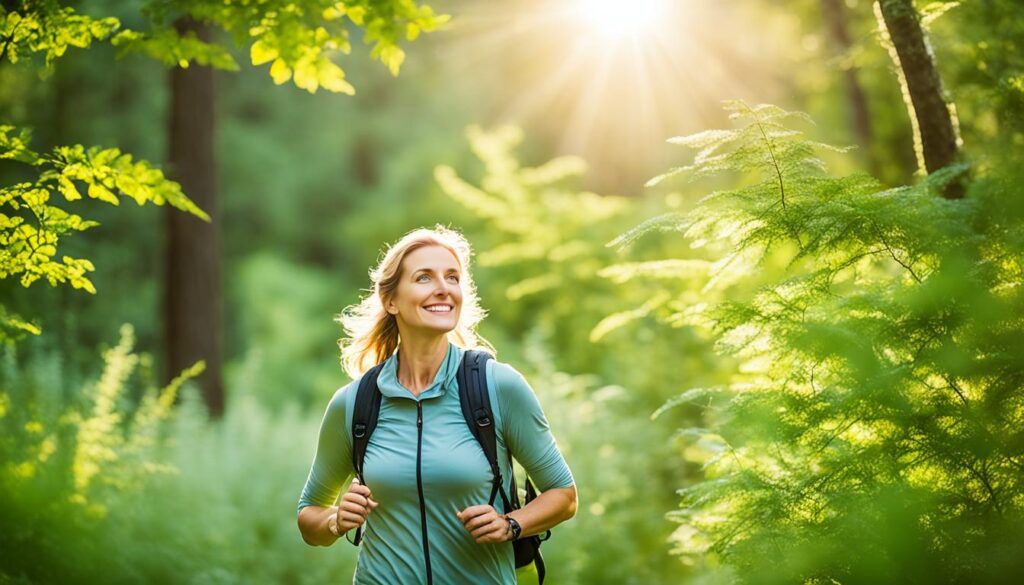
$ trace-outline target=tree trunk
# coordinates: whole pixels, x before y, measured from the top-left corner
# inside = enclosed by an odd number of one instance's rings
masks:
[[[170,72],[171,98],[169,125],[169,159],[171,176],[181,184],[184,192],[211,217],[209,224],[194,216],[169,207],[165,211],[167,243],[167,256],[164,289],[164,331],[167,356],[167,377],[172,378],[198,360],[205,360],[206,369],[197,380],[211,417],[218,418],[223,414],[225,405],[222,370],[220,214],[218,209],[214,144],[214,82],[212,69],[192,63],[187,69],[175,68]],[[185,17],[174,23],[179,32],[193,31],[201,40],[209,40],[209,31],[206,25]]]
[[[887,35],[890,46],[890,51],[901,79],[904,97],[914,128],[919,167],[927,173],[931,173],[954,162],[959,154],[959,143],[954,117],[945,99],[934,57],[920,22],[920,17],[913,5],[912,0],[879,0],[876,5],[883,40]],[[963,196],[963,186],[955,182],[944,193],[947,198],[958,198]]]
[[[843,79],[847,100],[849,125],[854,139],[864,152],[870,167],[873,171],[877,170],[877,161],[871,150],[873,136],[866,95],[858,78],[858,69],[852,65],[843,69]],[[840,56],[847,54],[851,50],[852,44],[848,30],[846,10],[843,0],[821,0],[822,17],[827,37],[835,53]]]

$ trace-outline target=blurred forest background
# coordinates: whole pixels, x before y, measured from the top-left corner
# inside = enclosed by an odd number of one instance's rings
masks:
[[[1024,295],[1024,164],[1024,9],[1019,0],[791,0],[540,1],[386,0],[263,2],[2,0],[0,17],[0,583],[348,583],[357,550],[342,541],[329,549],[306,547],[295,525],[295,505],[311,460],[323,407],[346,378],[339,364],[335,316],[368,286],[367,270],[385,246],[412,228],[440,223],[462,230],[476,247],[475,275],[488,316],[481,333],[534,385],[577,480],[581,510],[543,546],[550,583],[1007,583],[1024,578]]]

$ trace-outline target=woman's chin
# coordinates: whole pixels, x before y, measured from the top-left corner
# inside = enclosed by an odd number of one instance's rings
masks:
[[[420,328],[423,333],[430,334],[445,334],[449,333],[455,329],[457,325],[457,321],[447,322],[442,322],[439,320],[436,322],[428,323],[424,323]]]

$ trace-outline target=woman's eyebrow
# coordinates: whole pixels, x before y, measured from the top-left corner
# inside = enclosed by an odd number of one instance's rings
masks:
[[[413,271],[412,274],[415,275],[421,272],[434,272],[434,270],[430,268],[420,268]],[[445,273],[454,273],[458,274],[460,269],[453,267],[444,270]]]

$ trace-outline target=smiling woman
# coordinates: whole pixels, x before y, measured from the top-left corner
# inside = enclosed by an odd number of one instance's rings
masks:
[[[462,403],[461,367],[468,350],[491,347],[476,335],[475,328],[483,317],[469,269],[470,245],[459,233],[441,227],[410,232],[387,251],[379,266],[371,272],[374,288],[359,305],[348,308],[339,318],[349,337],[341,343],[344,366],[355,380],[335,393],[322,420],[314,461],[298,503],[298,526],[307,544],[328,546],[353,529],[361,546],[354,582],[359,584],[396,583],[516,583],[516,562],[512,541],[544,532],[575,515],[577,495],[573,477],[552,436],[542,407],[525,379],[509,365],[484,359],[484,387],[492,413],[497,453],[485,457],[481,440],[467,424]],[[512,458],[519,461],[542,493],[519,509],[515,504]],[[372,424],[364,424],[366,398],[380,403]],[[495,491],[502,493],[503,512],[495,510]]]
[[[436,338],[438,331],[445,333],[454,329],[458,322],[463,296],[460,284],[461,272],[457,256],[444,246],[423,246],[408,253],[404,261],[407,278],[399,278],[394,292],[390,297],[385,311],[396,318],[399,330],[406,332],[406,342],[412,335]]]

